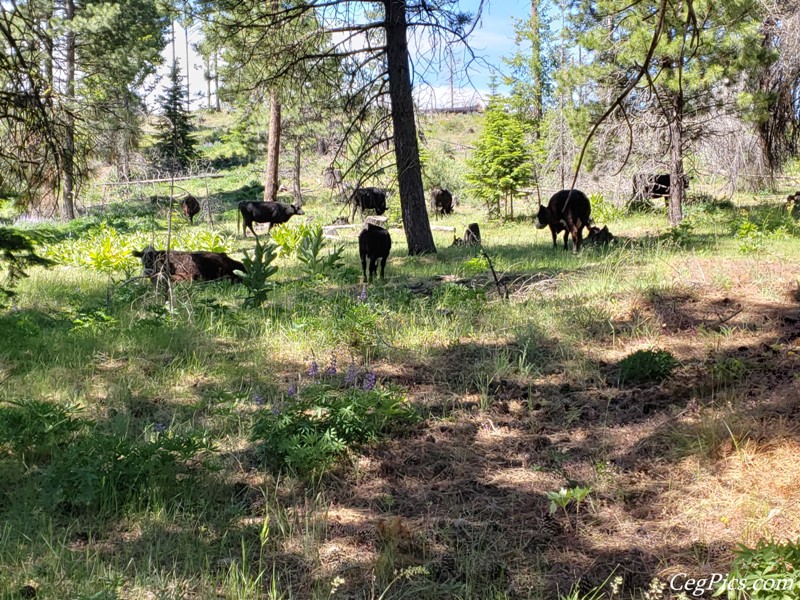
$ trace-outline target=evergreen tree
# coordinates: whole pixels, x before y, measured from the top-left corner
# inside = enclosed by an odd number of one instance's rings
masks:
[[[161,162],[165,166],[173,173],[187,170],[193,160],[197,159],[196,141],[191,134],[193,130],[189,113],[185,107],[185,90],[177,63],[173,63],[169,77],[170,84],[164,95],[158,97],[162,113],[165,118],[159,122],[156,147],[156,151]]]
[[[758,0],[729,0],[723,3],[704,0],[644,0],[636,2],[625,0],[576,0],[572,13],[577,32],[576,44],[589,52],[587,65],[570,66],[565,76],[581,89],[581,97],[594,98],[595,107],[587,104],[595,115],[604,110],[620,95],[625,95],[624,108],[628,117],[638,114],[654,115],[667,133],[664,157],[670,167],[671,191],[668,216],[671,224],[676,226],[682,219],[682,203],[685,195],[683,158],[689,143],[701,134],[709,116],[737,109],[737,95],[747,74],[764,63],[766,57],[761,41],[760,5]]]
[[[532,180],[532,157],[530,147],[525,140],[529,129],[517,116],[508,111],[499,97],[493,96],[485,112],[484,121],[484,128],[476,144],[475,150],[467,161],[468,171],[466,178],[473,193],[485,203],[490,218],[501,216],[501,200],[504,201],[505,216],[513,218],[513,200],[523,186],[529,185]]]

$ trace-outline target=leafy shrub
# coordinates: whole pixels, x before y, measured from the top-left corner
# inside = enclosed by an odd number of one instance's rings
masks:
[[[125,438],[108,433],[96,433],[80,437],[55,456],[45,474],[42,491],[46,504],[76,509],[87,508],[106,510],[117,510],[133,502],[147,505],[153,498],[166,499],[179,497],[182,485],[190,484],[195,472],[191,466],[200,456],[201,462],[212,449],[210,442],[201,434],[176,434],[164,431],[150,440]]]
[[[684,246],[689,242],[694,231],[694,226],[690,219],[685,218],[679,225],[670,228],[667,233],[669,240],[679,247]]]
[[[764,251],[766,247],[766,240],[763,233],[756,224],[748,220],[740,221],[736,230],[735,237],[740,240],[739,251],[744,254],[758,254]]]
[[[190,229],[186,229],[173,233],[173,239],[171,245],[174,250],[189,251],[232,252],[234,249],[233,239],[228,236],[224,236],[217,232],[199,228],[194,228]]]
[[[800,542],[779,543],[774,541],[760,540],[754,549],[741,545],[735,552],[735,556],[727,582],[736,581],[736,585],[722,585],[714,595],[719,596],[725,595],[729,600],[748,598],[752,600],[800,600],[800,588],[797,584],[798,571],[800,567]]]
[[[677,361],[671,353],[665,350],[639,350],[622,359],[618,364],[619,372],[619,384],[634,383],[644,383],[660,381],[668,377],[678,365]]]
[[[37,255],[34,249],[34,240],[29,234],[25,234],[17,230],[5,227],[0,227],[0,264],[5,270],[4,279],[0,280],[0,300],[13,296],[14,292],[10,289],[19,279],[27,276],[24,269],[30,266],[38,265],[43,266],[52,266],[52,261]]]
[[[84,237],[66,240],[60,244],[46,245],[42,246],[42,255],[61,263],[87,267],[92,270],[112,276],[121,274],[128,278],[140,268],[139,260],[132,255],[133,250],[140,250],[150,243],[148,237],[144,234],[130,235],[121,235],[113,226],[103,223]]]
[[[267,295],[274,287],[274,283],[268,279],[278,271],[277,267],[271,264],[277,257],[274,244],[262,245],[257,238],[254,254],[252,258],[245,249],[243,261],[245,272],[237,271],[235,272],[242,277],[242,282],[250,294],[245,299],[243,305],[246,308],[260,307],[266,300]]]
[[[369,388],[374,384],[374,374],[362,387],[342,387],[331,381],[318,381],[296,391],[293,398],[285,403],[260,410],[253,425],[252,439],[258,442],[265,461],[272,469],[289,468],[302,475],[311,476],[325,472],[348,450],[376,439],[396,426],[412,421],[415,417],[413,409],[397,390]]]
[[[281,255],[291,256],[296,253],[301,242],[304,237],[313,233],[316,228],[312,225],[305,223],[300,223],[299,225],[293,226],[284,225],[273,229],[270,232],[271,239],[278,247]]]
[[[625,216],[626,210],[606,200],[602,194],[596,193],[590,195],[591,214],[593,219],[598,222],[603,223],[617,220]]]
[[[64,406],[36,400],[28,400],[19,402],[8,402],[8,406],[0,407],[0,450],[5,449],[23,461],[48,459],[54,451],[69,444],[79,432],[83,431],[89,422],[79,417],[80,409],[74,406]]]
[[[303,265],[302,269],[308,276],[326,275],[342,267],[342,259],[343,247],[336,247],[325,255],[322,254],[325,243],[322,226],[315,226],[305,233],[300,240],[297,250],[297,255],[298,259]]]

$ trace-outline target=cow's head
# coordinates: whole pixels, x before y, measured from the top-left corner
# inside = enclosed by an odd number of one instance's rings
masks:
[[[535,227],[538,229],[542,229],[549,225],[551,221],[550,216],[551,216],[547,206],[541,205],[539,208],[535,222]]]
[[[142,251],[132,251],[133,256],[141,259],[143,270],[143,275],[150,277],[155,275],[157,271],[156,264],[159,254],[163,254],[163,252],[156,251],[153,246],[148,246]]]
[[[607,245],[613,243],[615,238],[609,230],[607,226],[605,226],[601,229],[595,226],[591,226],[586,241],[588,244],[603,245]]]
[[[293,214],[298,215],[304,215],[305,213],[300,205],[294,204],[296,205],[292,205],[293,210]]]

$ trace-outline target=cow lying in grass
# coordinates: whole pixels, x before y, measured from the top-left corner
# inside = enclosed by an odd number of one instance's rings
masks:
[[[210,281],[222,279],[227,279],[233,282],[240,282],[241,278],[233,272],[237,270],[244,272],[244,265],[240,262],[230,258],[224,253],[200,251],[196,252],[170,251],[169,256],[169,277],[173,282],[186,281]],[[154,280],[159,277],[166,275],[167,265],[167,252],[163,250],[157,250],[149,246],[142,251],[133,251],[133,256],[140,258],[143,266],[143,275]]]

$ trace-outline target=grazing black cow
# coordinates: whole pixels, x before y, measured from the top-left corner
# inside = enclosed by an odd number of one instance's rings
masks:
[[[453,197],[449,190],[438,187],[434,187],[431,192],[431,205],[436,217],[447,215],[453,213]]]
[[[272,225],[277,225],[285,223],[294,215],[301,215],[305,214],[300,205],[291,205],[275,202],[243,201],[238,205],[243,221],[243,232],[245,238],[248,226],[253,233],[257,238],[257,234],[253,228],[253,222],[260,223],[267,223],[267,235]]]
[[[472,223],[468,225],[462,238],[454,238],[453,246],[468,246],[481,245],[481,237],[479,225],[478,223]]]
[[[591,209],[589,200],[585,194],[578,190],[561,190],[551,197],[547,206],[540,206],[535,225],[539,229],[549,226],[552,234],[553,248],[557,247],[557,235],[560,231],[564,231],[564,250],[568,248],[568,236],[572,236],[573,244],[573,252],[579,252],[582,239],[582,231],[583,227],[589,228],[592,222],[590,217]]]
[[[633,190],[634,198],[638,200],[647,199],[653,199],[661,197],[666,198],[670,197],[671,183],[671,174],[652,174],[640,173],[633,176]],[[683,177],[684,189],[689,189],[689,176],[684,174]]]
[[[200,205],[198,201],[195,197],[188,193],[181,201],[180,205],[184,214],[192,225],[193,223],[193,217],[199,213],[201,209]]]
[[[363,275],[365,281],[367,280],[366,261],[369,257],[369,281],[372,281],[377,270],[377,261],[381,259],[380,278],[383,279],[385,267],[392,243],[388,230],[368,222],[359,234],[359,251]]]
[[[585,244],[590,245],[608,245],[614,242],[616,238],[609,230],[607,226],[600,228],[592,225],[589,229],[589,233],[585,241]]]
[[[367,187],[365,188],[357,188],[353,193],[351,197],[352,210],[351,214],[350,221],[354,222],[356,210],[360,209],[362,219],[364,210],[374,210],[377,215],[382,215],[386,210],[386,191],[379,188],[373,187]]]
[[[196,280],[209,281],[221,279],[228,279],[233,282],[240,282],[241,278],[234,271],[245,271],[244,265],[240,262],[230,258],[224,253],[200,251],[195,252],[175,251],[169,251],[169,276],[172,281],[191,281]],[[166,270],[166,250],[155,250],[152,246],[148,246],[142,251],[133,251],[133,256],[141,258],[143,269],[143,275],[155,279]]]

